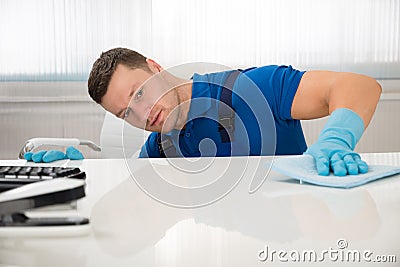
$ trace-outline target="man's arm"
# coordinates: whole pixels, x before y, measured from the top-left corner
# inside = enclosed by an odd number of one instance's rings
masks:
[[[293,118],[301,120],[320,118],[328,115],[338,108],[347,108],[358,114],[363,120],[366,129],[375,111],[376,106],[379,100],[381,92],[381,86],[372,78],[359,74],[338,72],[326,71],[309,71],[304,73],[293,101],[291,112]]]
[[[320,175],[328,175],[330,171],[339,176],[350,174],[354,175],[360,173],[364,173],[368,171],[368,167],[366,163],[362,161],[359,155],[353,151],[364,130],[368,125],[375,111],[381,92],[381,87],[375,80],[369,77],[357,74],[349,73],[342,73],[326,71],[311,71],[305,73],[302,78],[292,104],[291,114],[294,119],[311,119],[331,115],[315,143],[309,147],[305,153],[313,156],[315,160],[317,170]]]

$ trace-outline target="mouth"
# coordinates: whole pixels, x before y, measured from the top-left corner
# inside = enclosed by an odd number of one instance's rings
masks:
[[[162,119],[161,112],[163,111],[157,111],[150,121],[150,125],[151,127],[156,126],[158,126],[160,123]]]

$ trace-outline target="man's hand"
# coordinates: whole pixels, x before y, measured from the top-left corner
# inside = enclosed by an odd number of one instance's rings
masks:
[[[336,176],[355,175],[368,172],[368,165],[361,159],[359,155],[348,148],[346,144],[343,143],[333,136],[324,140],[318,141],[306,150],[305,154],[309,154],[313,156],[316,162],[317,171],[319,175],[328,176],[331,169]]]
[[[368,165],[363,161],[361,159],[359,155],[353,151],[364,130],[364,124],[361,118],[354,112],[348,109],[340,108],[333,112],[324,128],[320,134],[317,142],[308,148],[305,153],[313,156],[316,162],[317,171],[319,175],[328,175],[331,169],[336,176],[354,175],[368,172]]]
[[[36,163],[44,162],[47,163],[59,160],[67,159],[74,160],[80,160],[84,159],[84,158],[81,152],[75,148],[71,146],[66,149],[66,153],[56,150],[48,150],[50,151],[43,150],[36,152],[28,152],[24,154],[24,158],[29,161],[32,161]]]

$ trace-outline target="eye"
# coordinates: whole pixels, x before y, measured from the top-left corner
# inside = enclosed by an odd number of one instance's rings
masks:
[[[143,88],[140,88],[135,95],[135,100],[139,100],[143,95]]]
[[[125,118],[127,118],[132,111],[133,110],[129,107],[125,110],[124,117]]]

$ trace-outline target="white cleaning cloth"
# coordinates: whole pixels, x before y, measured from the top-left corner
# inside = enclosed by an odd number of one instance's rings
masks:
[[[342,176],[335,176],[331,172],[329,176],[324,176],[318,175],[314,158],[309,155],[301,155],[297,156],[289,156],[275,159],[272,165],[272,169],[280,173],[300,181],[322,186],[345,188],[350,188],[362,185],[375,180],[380,179],[400,173],[400,167],[379,165],[369,165],[369,169],[367,173],[363,174]]]

